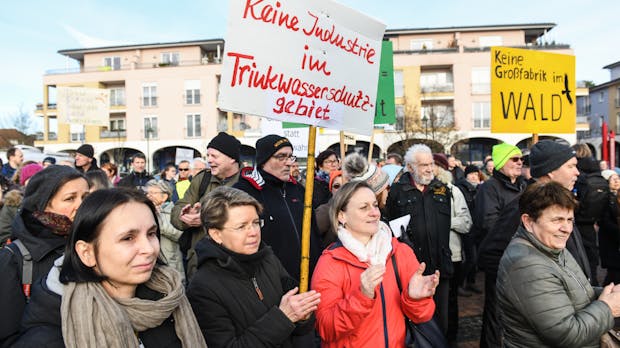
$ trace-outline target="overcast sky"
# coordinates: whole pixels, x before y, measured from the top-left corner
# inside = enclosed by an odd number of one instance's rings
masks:
[[[4,1],[0,15],[0,39],[4,47],[0,56],[0,127],[23,106],[23,110],[32,114],[37,103],[42,102],[42,77],[46,71],[75,65],[56,52],[65,49],[144,43],[182,41],[200,39],[225,38],[225,25],[229,1],[215,0],[136,1],[92,0],[69,1],[63,0]],[[546,0],[496,1],[474,0],[461,1],[375,0],[338,0],[342,3],[384,22],[388,29],[502,24],[555,23],[556,27],[548,33],[547,40],[568,44],[575,50],[578,80],[591,80],[598,84],[609,80],[609,72],[602,67],[620,60],[618,15],[620,11],[620,0],[585,1],[569,0]],[[263,0],[270,3],[276,0]]]

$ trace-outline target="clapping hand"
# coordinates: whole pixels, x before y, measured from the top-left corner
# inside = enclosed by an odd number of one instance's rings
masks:
[[[201,206],[200,202],[196,202],[193,206],[189,205],[184,206],[179,217],[182,222],[191,227],[197,227],[201,226],[200,215]]]
[[[385,273],[386,269],[385,265],[380,264],[371,266],[363,272],[362,272],[360,276],[361,288],[362,293],[367,297],[371,299],[375,298],[375,289],[381,282]]]
[[[312,313],[316,310],[320,301],[320,293],[313,290],[303,293],[297,295],[298,287],[295,287],[283,295],[279,308],[293,323],[299,321],[308,319]]]
[[[408,294],[411,299],[417,300],[432,296],[435,294],[435,290],[439,282],[440,273],[437,269],[434,274],[424,276],[423,273],[426,267],[426,265],[423,261],[419,266],[417,271],[413,275],[410,280],[408,286]]]

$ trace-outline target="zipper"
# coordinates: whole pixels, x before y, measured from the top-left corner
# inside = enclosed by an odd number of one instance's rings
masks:
[[[385,300],[384,289],[382,284],[381,282],[380,289],[380,294],[382,306],[382,310],[384,338],[385,348],[389,348],[388,330],[387,323],[386,304]]]
[[[262,301],[264,298],[263,294],[259,287],[257,282],[256,277],[252,277],[251,280],[253,284],[255,290],[260,300]]]
[[[289,206],[286,200],[286,195],[285,186],[283,186],[282,191],[282,197],[290,219],[294,230],[298,245],[301,245],[300,237],[297,229],[296,224]]]
[[[583,285],[576,277],[572,271],[566,267],[562,267],[565,271],[567,273],[577,282],[584,292],[586,296],[588,296],[586,288]]]

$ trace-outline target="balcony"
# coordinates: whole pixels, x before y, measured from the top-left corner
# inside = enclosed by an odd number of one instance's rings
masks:
[[[56,103],[48,103],[47,105],[47,109],[56,109],[57,106]],[[38,103],[36,106],[36,110],[41,111],[43,110],[43,103]]]
[[[61,69],[52,69],[46,71],[46,75],[71,74],[98,72],[104,73],[118,71],[128,70],[145,69],[163,68],[189,66],[195,66],[217,64],[221,64],[221,59],[212,58],[212,59],[202,58],[204,59],[192,60],[184,60],[172,63],[154,62],[147,62],[132,64],[124,64],[117,67],[103,66],[90,66]]]
[[[126,130],[101,130],[100,133],[100,138],[104,139],[117,138],[125,138],[126,136]]]
[[[453,83],[444,83],[440,84],[422,84],[420,85],[420,89],[422,93],[431,93],[450,92],[454,92],[454,87]]]

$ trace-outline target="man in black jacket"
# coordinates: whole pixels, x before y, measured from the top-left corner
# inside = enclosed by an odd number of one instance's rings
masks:
[[[136,153],[132,158],[132,166],[133,172],[118,182],[118,186],[121,187],[135,188],[139,190],[144,190],[144,187],[149,180],[154,179],[146,170],[146,158],[144,154],[140,153]]]
[[[256,162],[254,168],[243,168],[238,182],[232,186],[248,193],[260,202],[264,208],[261,217],[264,221],[264,225],[262,229],[262,240],[272,247],[273,251],[289,274],[296,280],[300,280],[301,240],[304,200],[304,187],[292,179],[290,169],[292,163],[296,161],[292,145],[288,139],[277,135],[267,135],[256,142]],[[316,223],[311,223],[310,252],[310,275],[320,254],[320,238],[316,228]]]
[[[387,200],[386,207],[387,217],[392,220],[408,214],[411,218],[406,233],[412,244],[415,254],[419,261],[426,263],[425,275],[432,274],[436,270],[440,270],[440,280],[434,296],[436,307],[435,315],[444,334],[446,334],[448,325],[448,306],[449,284],[450,279],[454,273],[449,245],[449,238],[451,223],[451,193],[449,188],[434,177],[433,172],[434,162],[431,150],[427,145],[417,144],[410,147],[405,156],[407,172],[402,175],[398,181],[392,185]]]

